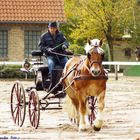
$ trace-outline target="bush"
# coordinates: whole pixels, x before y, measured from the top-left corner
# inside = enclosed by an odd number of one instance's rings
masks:
[[[0,78],[19,78],[24,79],[25,77],[25,73],[21,71],[20,70],[21,66],[17,65],[1,65],[0,68]],[[28,78],[34,78],[34,74],[33,73],[29,73],[28,76]]]

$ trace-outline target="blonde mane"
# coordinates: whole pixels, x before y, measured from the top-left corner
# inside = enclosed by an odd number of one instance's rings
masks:
[[[100,40],[98,39],[94,39],[90,41],[90,45],[88,42],[86,45],[84,49],[85,49],[86,53],[86,54],[92,52],[92,51],[96,51],[97,53],[102,54],[104,53],[104,51],[100,46]]]

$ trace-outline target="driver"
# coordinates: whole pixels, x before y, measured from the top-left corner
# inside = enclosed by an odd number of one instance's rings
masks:
[[[48,27],[48,31],[41,36],[40,40],[38,45],[41,51],[41,52],[45,53],[47,60],[48,67],[49,71],[49,75],[50,75],[52,70],[54,69],[56,65],[60,65],[63,69],[68,59],[66,56],[58,55],[50,52],[56,52],[61,54],[65,54],[65,49],[67,49],[69,45],[69,44],[66,39],[62,32],[60,32],[58,28],[59,28],[59,26],[57,22],[52,22],[50,23],[49,23]]]

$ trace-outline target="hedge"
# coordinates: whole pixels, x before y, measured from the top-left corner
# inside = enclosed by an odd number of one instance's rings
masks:
[[[25,73],[20,70],[21,66],[19,65],[0,65],[0,78],[18,78],[25,79]],[[34,78],[34,73],[28,73],[28,78]]]

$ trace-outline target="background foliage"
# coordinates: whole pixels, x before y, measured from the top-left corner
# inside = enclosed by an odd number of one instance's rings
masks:
[[[139,17],[140,13],[139,9],[140,9],[139,3],[135,0],[86,0],[88,1],[82,0],[64,0],[65,2],[65,11],[67,20],[65,24],[62,27],[63,31],[70,41],[72,45],[73,50],[77,52],[77,48],[84,47],[84,45],[87,39],[100,38],[104,39],[104,42],[109,45],[110,57],[113,62],[113,43],[116,38],[121,38],[125,34],[131,34],[132,37],[131,42],[137,45],[140,43],[140,40],[138,35],[139,31]],[[79,49],[79,50],[81,54],[81,49]]]

